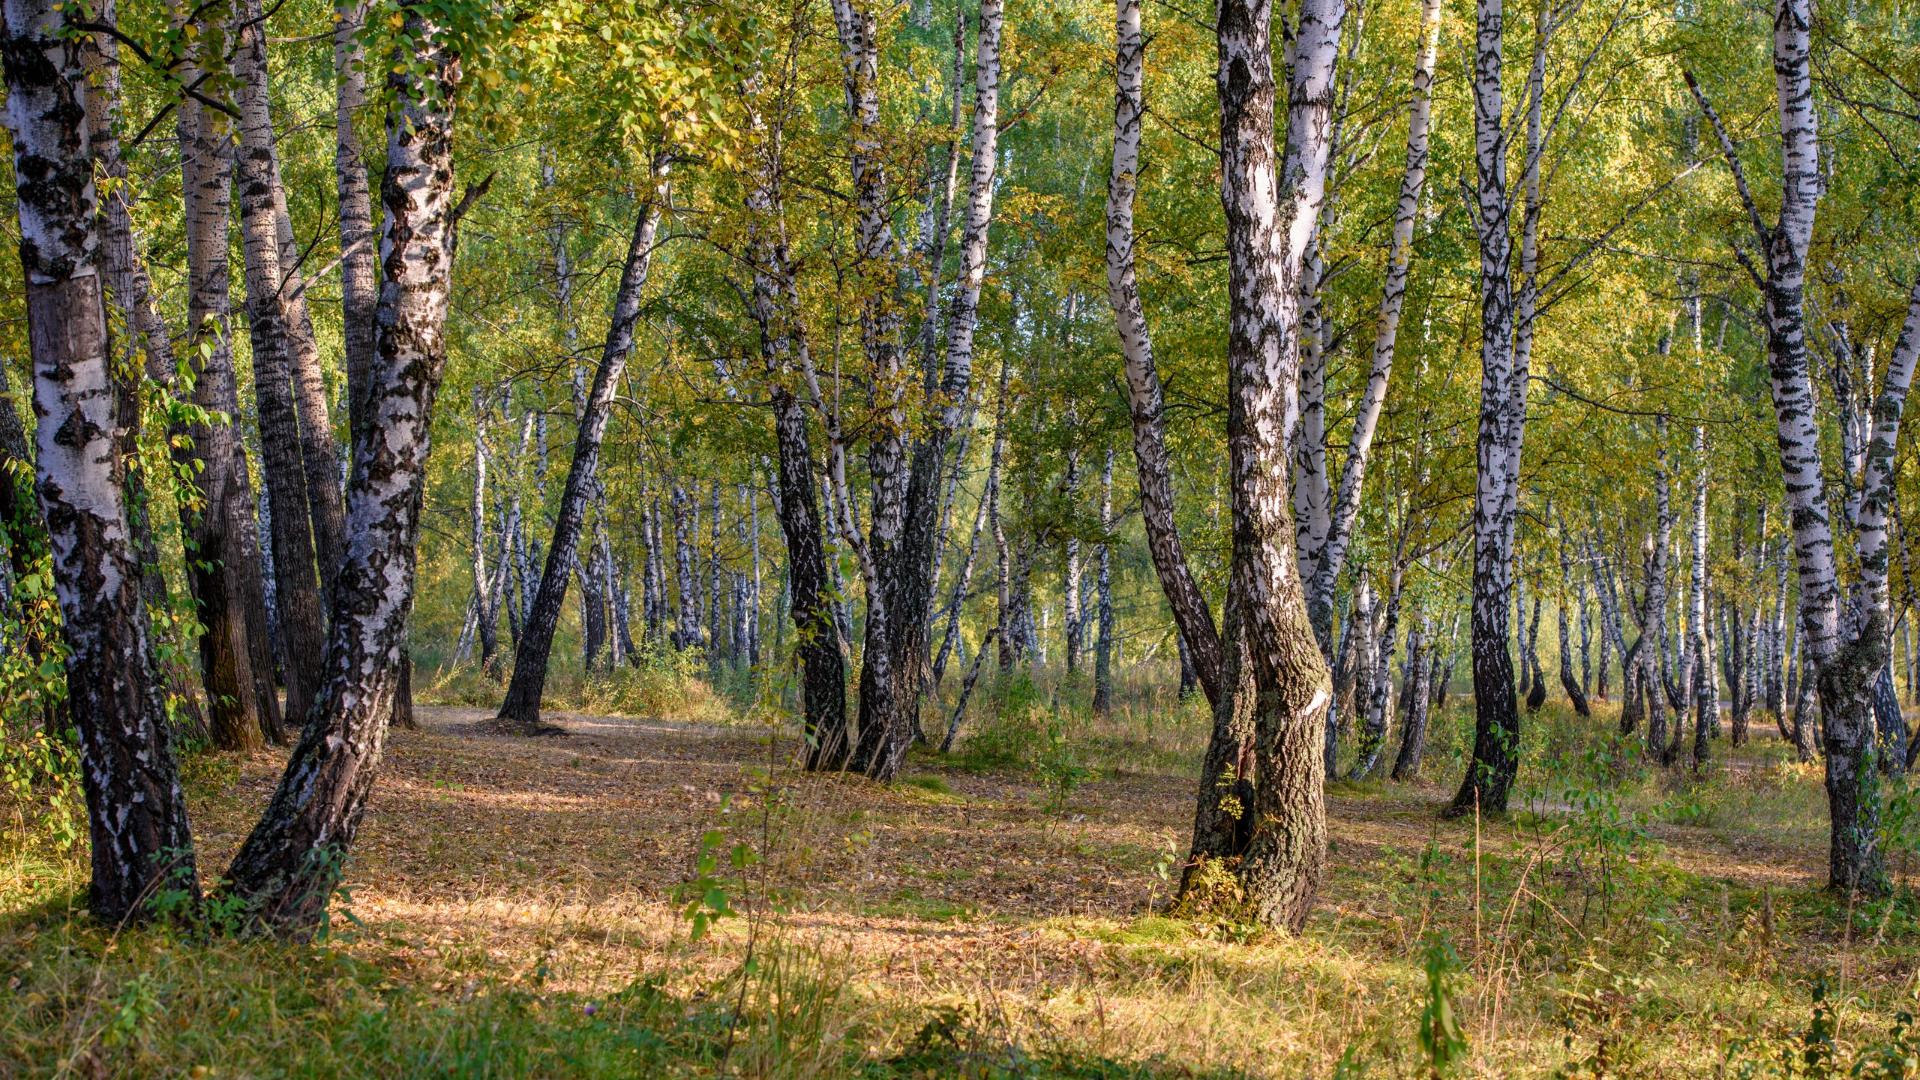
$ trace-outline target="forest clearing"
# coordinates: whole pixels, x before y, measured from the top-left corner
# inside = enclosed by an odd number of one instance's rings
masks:
[[[1214,0],[0,0],[5,150],[0,235],[20,260],[0,297],[0,1077],[1664,1077],[1920,1079],[1920,580],[1911,519],[1920,459],[1902,425],[1920,354],[1920,18],[1908,0]]]
[[[1191,1076],[1427,1076],[1433,1063],[1421,1040],[1433,940],[1452,943],[1446,990],[1463,1041],[1452,1068],[1469,1076],[1735,1076],[1832,1043],[1839,1068],[1889,1035],[1888,1018],[1913,1006],[1920,948],[1912,905],[1847,908],[1803,887],[1823,858],[1817,778],[1776,740],[1757,741],[1702,780],[1643,774],[1615,787],[1571,767],[1511,822],[1438,822],[1442,783],[1340,785],[1330,793],[1331,865],[1317,913],[1298,939],[1271,939],[1173,909],[1188,759],[1203,747],[1204,718],[1168,704],[1183,724],[1125,715],[1070,731],[1065,753],[1086,776],[1062,790],[1006,753],[1033,732],[997,723],[973,752],[916,768],[912,781],[887,790],[794,769],[793,732],[555,712],[569,737],[526,743],[484,733],[485,709],[421,706],[419,731],[398,733],[325,948],[132,938],[80,926],[62,903],[85,868],[68,863],[45,884],[6,880],[5,978],[19,981],[1,1033],[7,1070],[58,1062],[69,1073],[239,1075],[552,1075]],[[210,858],[236,845],[277,772],[277,755],[263,752],[192,777],[190,799]],[[738,912],[693,941],[684,905],[707,829],[754,853],[751,865],[712,871]],[[1556,752],[1578,757],[1596,748],[1554,717]],[[1831,1032],[1816,1035],[1812,978],[1826,977]]]

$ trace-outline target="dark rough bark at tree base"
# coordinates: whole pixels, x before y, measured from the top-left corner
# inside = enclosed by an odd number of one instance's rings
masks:
[[[1222,648],[1224,663],[1218,674],[1223,681],[1222,691],[1211,708],[1212,725],[1202,765],[1188,856],[1177,896],[1184,898],[1201,882],[1196,876],[1210,861],[1242,857],[1246,851],[1246,837],[1253,823],[1256,764],[1254,755],[1256,687],[1239,605],[1231,592],[1223,615],[1228,621]]]
[[[1891,888],[1879,835],[1880,811],[1873,741],[1873,670],[1884,661],[1884,640],[1871,632],[1833,661],[1821,667],[1817,680],[1825,736],[1826,782],[1830,818],[1829,887],[1839,893],[1878,897],[1890,894]]]
[[[1444,813],[1451,817],[1473,812],[1504,813],[1518,766],[1519,720],[1509,644],[1510,594],[1527,387],[1526,364],[1516,343],[1516,332],[1531,333],[1523,319],[1516,327],[1511,219],[1513,193],[1506,178],[1509,138],[1503,101],[1503,0],[1477,0],[1473,73],[1476,174],[1476,228],[1480,257],[1481,396],[1476,448],[1476,493],[1473,516],[1473,567],[1470,634],[1475,705],[1474,752],[1461,788]]]
[[[745,204],[757,216],[749,236],[753,274],[750,308],[759,333],[759,353],[773,385],[770,396],[777,447],[774,504],[788,552],[788,609],[796,634],[795,659],[801,684],[807,769],[836,768],[848,751],[845,678],[819,503],[806,409],[786,381],[810,366],[809,347],[787,256],[782,197],[784,158],[777,127],[770,130],[756,114],[753,121],[761,167]]]
[[[797,638],[795,651],[801,680],[808,769],[817,770],[841,759],[847,753],[845,672],[829,602],[830,592],[823,537],[815,491],[804,407],[783,387],[775,389],[773,403],[778,450],[779,519],[789,552],[789,604]]]

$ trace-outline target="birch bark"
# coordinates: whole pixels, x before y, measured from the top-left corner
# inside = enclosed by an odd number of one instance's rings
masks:
[[[115,398],[97,250],[93,164],[85,121],[90,93],[85,70],[86,35],[70,25],[85,15],[45,0],[8,0],[0,6],[0,49],[7,92],[6,123],[11,136],[37,423],[35,468],[67,650],[70,714],[79,733],[82,783],[91,845],[90,910],[109,925],[144,916],[143,906],[158,888],[184,887],[197,897],[191,830],[148,649],[146,621],[122,493],[115,442]]]
[[[382,278],[376,357],[368,380],[367,428],[356,444],[348,497],[348,545],[333,591],[333,618],[325,656],[325,677],[311,717],[269,805],[228,870],[228,887],[260,923],[284,934],[308,935],[321,920],[358,827],[379,766],[390,716],[402,678],[406,620],[410,611],[432,407],[447,360],[443,328],[449,304],[454,240],[452,123],[461,64],[425,3],[403,0],[399,12],[416,61],[390,73],[387,162],[383,183]]]
[[[1271,8],[1267,0],[1224,0],[1218,7],[1216,88],[1221,110],[1222,202],[1226,220],[1228,267],[1228,445],[1233,507],[1233,589],[1240,594],[1254,684],[1254,781],[1252,835],[1238,872],[1250,913],[1262,925],[1297,932],[1311,909],[1325,863],[1323,724],[1331,693],[1327,664],[1313,633],[1298,565],[1287,475],[1286,412],[1299,376],[1298,279],[1326,192],[1330,127],[1333,122],[1334,68],[1345,10],[1344,0],[1302,0],[1290,80],[1284,157],[1274,155],[1275,86],[1271,46]]]

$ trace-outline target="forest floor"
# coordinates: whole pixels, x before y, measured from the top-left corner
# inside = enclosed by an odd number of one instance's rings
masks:
[[[1027,725],[989,720],[954,757],[917,756],[894,787],[794,770],[795,739],[783,730],[550,712],[567,737],[523,739],[483,733],[481,709],[421,706],[418,731],[396,731],[324,942],[307,948],[161,928],[113,935],[82,918],[85,855],[12,844],[0,872],[0,1075],[527,1075],[1426,1076],[1451,1055],[1456,1075],[1704,1076],[1829,1050],[1840,1064],[1896,1046],[1895,1014],[1920,1002],[1920,908],[1909,889],[1896,901],[1858,905],[1824,892],[1824,815],[1817,770],[1789,762],[1778,739],[1759,738],[1698,780],[1610,760],[1609,719],[1553,718],[1530,746],[1527,809],[1500,820],[1441,822],[1464,717],[1442,723],[1423,783],[1338,783],[1330,790],[1330,868],[1315,915],[1299,938],[1265,936],[1229,920],[1172,917],[1165,907],[1190,825],[1200,717]],[[190,793],[203,874],[225,865],[277,780],[280,755],[190,757]]]

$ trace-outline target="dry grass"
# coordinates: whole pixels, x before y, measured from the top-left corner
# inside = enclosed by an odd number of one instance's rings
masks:
[[[310,961],[247,944],[297,968],[314,1001],[217,1048],[168,1034],[157,1021],[116,1042],[110,1022],[145,964],[186,952],[218,967],[234,956],[147,932],[111,948],[69,914],[84,870],[72,854],[28,864],[22,846],[0,888],[0,950],[0,1044],[0,1076],[60,1071],[142,1075],[224,1063],[235,1074],[353,1074],[351,1062],[299,1055],[302,1007],[337,1024],[366,1005],[327,1005],[329,988],[350,983],[430,1011],[508,1000],[549,1026],[646,985],[672,1003],[667,1028],[693,1023],[701,1003],[731,992],[749,948],[758,957],[754,995],[762,1025],[787,1017],[782,1037],[737,1039],[685,1071],[837,1075],[861,1060],[913,1072],[922,1050],[1007,1075],[1160,1073],[1278,1076],[1427,1075],[1416,1032],[1426,996],[1425,949],[1443,936],[1463,957],[1460,996],[1474,1076],[1545,1075],[1599,1059],[1608,1076],[1709,1076],[1736,1039],[1781,1042],[1807,1026],[1810,978],[1833,982],[1843,1037],[1874,1035],[1917,988],[1913,904],[1851,909],[1814,888],[1824,860],[1816,774],[1751,747],[1710,781],[1682,786],[1657,775],[1630,780],[1614,796],[1626,826],[1558,804],[1502,822],[1439,823],[1444,740],[1429,782],[1334,786],[1331,865],[1317,913],[1300,939],[1282,940],[1157,915],[1191,819],[1191,777],[1166,765],[1198,743],[1192,717],[1152,725],[1139,712],[1070,731],[1093,775],[1061,794],[1017,770],[974,771],[917,759],[912,782],[890,788],[793,770],[791,737],[780,731],[550,712],[569,738],[517,739],[479,732],[480,709],[422,707],[420,731],[397,731],[339,902],[346,932]],[[276,754],[196,763],[192,797],[203,868],[224,866],[277,777]],[[694,943],[676,897],[710,829],[750,848],[759,860],[723,885],[744,912]],[[509,1076],[449,1047],[405,1044],[424,1073]],[[71,953],[89,956],[98,985],[51,987],[8,955],[46,966]],[[590,1056],[517,1058],[531,1072],[595,1074]],[[218,1020],[220,1006],[175,994],[154,1012]],[[115,947],[146,960],[115,963]]]

